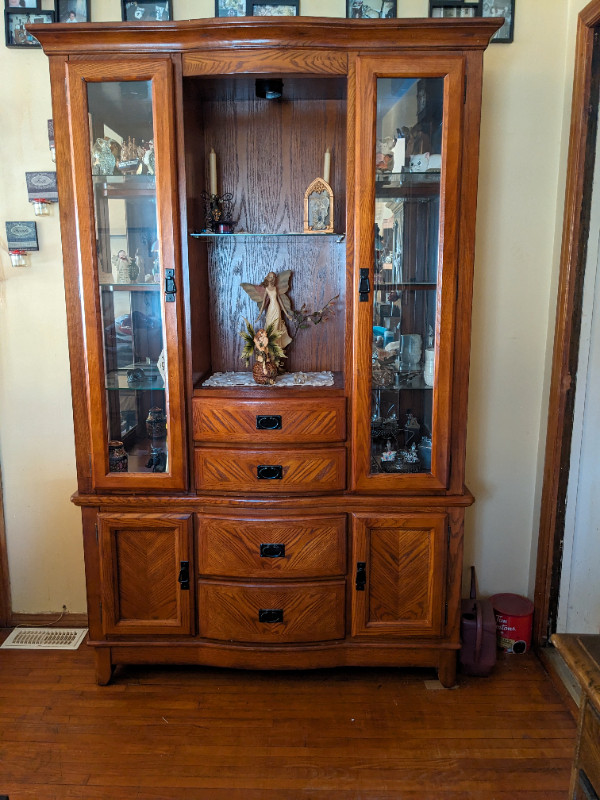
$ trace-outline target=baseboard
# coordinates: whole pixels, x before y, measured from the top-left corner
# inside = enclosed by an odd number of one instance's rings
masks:
[[[50,626],[55,624],[64,627],[81,628],[88,627],[88,616],[84,613],[66,613],[61,616],[60,613],[41,614],[12,613],[9,622],[9,627],[15,627],[19,625],[32,626]]]
[[[550,644],[545,647],[536,649],[536,653],[548,675],[554,687],[557,691],[573,717],[577,722],[579,715],[579,708],[581,692],[581,688],[575,680],[557,650]]]

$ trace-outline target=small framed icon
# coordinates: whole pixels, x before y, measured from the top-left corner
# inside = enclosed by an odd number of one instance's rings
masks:
[[[173,15],[172,10],[172,0],[161,0],[157,2],[140,0],[139,2],[132,0],[121,0],[122,4],[122,21],[137,21],[141,22],[156,21],[167,21],[172,20]]]
[[[273,3],[257,2],[257,0],[247,0],[246,13],[247,16],[276,16],[280,17],[291,16],[299,16],[299,0],[293,0],[283,3]]]

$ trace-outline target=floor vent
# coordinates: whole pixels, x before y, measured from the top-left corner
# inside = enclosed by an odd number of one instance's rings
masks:
[[[77,650],[87,633],[87,628],[50,628],[28,627],[19,627],[14,629],[0,647],[16,649],[46,649]]]

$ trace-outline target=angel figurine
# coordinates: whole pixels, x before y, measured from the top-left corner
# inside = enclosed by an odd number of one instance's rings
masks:
[[[292,342],[285,324],[284,315],[288,320],[292,320],[292,311],[290,301],[286,293],[289,288],[289,282],[292,270],[285,270],[280,273],[269,272],[264,281],[260,284],[241,283],[241,287],[259,306],[258,320],[266,308],[265,328],[272,324],[279,335],[278,344],[283,349]]]

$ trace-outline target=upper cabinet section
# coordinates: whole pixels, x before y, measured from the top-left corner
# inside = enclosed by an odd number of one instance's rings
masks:
[[[177,344],[177,286],[180,282],[174,247],[173,171],[170,165],[174,148],[170,122],[172,103],[169,61],[159,63],[111,64],[78,65],[69,71],[73,89],[74,109],[82,112],[73,116],[75,175],[86,319],[90,405],[96,418],[92,427],[92,468],[95,487],[144,487],[150,489],[183,488],[183,461],[180,375],[182,355]]]

